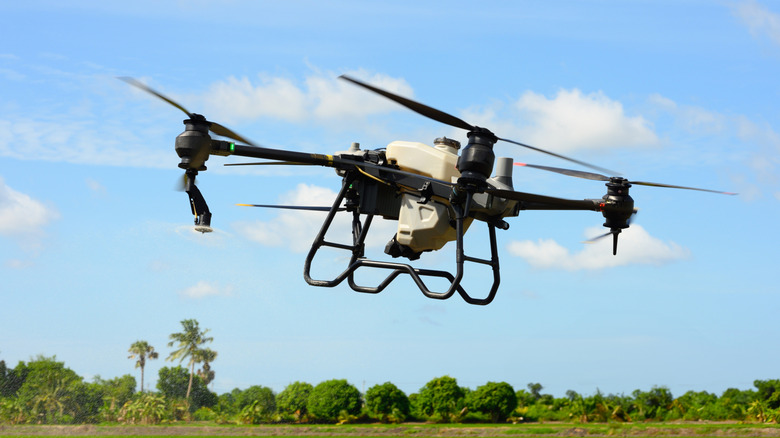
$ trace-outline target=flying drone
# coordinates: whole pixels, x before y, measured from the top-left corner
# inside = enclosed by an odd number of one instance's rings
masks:
[[[157,97],[187,114],[184,132],[176,137],[175,149],[181,161],[177,166],[184,170],[184,190],[188,194],[196,231],[210,232],[211,213],[202,194],[195,184],[198,173],[207,170],[205,163],[211,155],[246,157],[271,161],[230,164],[226,165],[263,165],[267,164],[314,165],[334,168],[342,179],[341,189],[330,207],[238,204],[270,208],[325,211],[327,215],[304,261],[304,279],[311,286],[334,287],[346,280],[353,291],[377,294],[402,274],[408,274],[426,298],[447,299],[457,293],[469,304],[486,305],[494,299],[500,283],[500,271],[495,229],[507,230],[509,226],[505,219],[526,210],[587,210],[601,213],[606,221],[602,225],[610,230],[598,238],[612,236],[613,255],[617,255],[618,235],[628,227],[636,210],[628,189],[634,185],[694,190],[725,194],[733,193],[697,188],[630,180],[603,175],[616,173],[603,168],[506,138],[499,137],[488,129],[470,124],[460,118],[342,74],[341,79],[391,100],[429,119],[467,131],[467,145],[461,149],[459,141],[444,137],[436,139],[433,147],[418,142],[394,141],[382,149],[364,150],[356,143],[347,151],[330,155],[315,154],[260,147],[224,126],[189,111],[173,100],[132,78],[119,78]],[[606,182],[607,192],[602,198],[577,200],[514,191],[511,172],[515,164],[581,178]],[[375,217],[397,221],[397,231],[385,247],[385,253],[393,259],[417,260],[423,253],[440,250],[448,242],[455,241],[455,274],[443,270],[414,268],[409,262],[371,260],[365,256],[365,240]],[[512,158],[496,158],[492,148],[499,140],[587,167],[600,173],[512,162]],[[313,279],[310,274],[312,264],[319,250],[325,246],[351,254],[346,269],[331,279]],[[484,297],[472,297],[461,284],[466,262],[490,266],[493,274],[492,286]],[[475,221],[487,225],[490,247],[490,258],[479,258],[466,255],[463,236]],[[344,212],[352,216],[352,241],[347,243],[328,241],[326,236],[337,214]],[[378,285],[368,286],[356,283],[355,274],[360,267],[384,270],[389,273]],[[424,280],[445,279],[449,286],[443,291],[430,291]],[[232,141],[211,138],[209,132]]]

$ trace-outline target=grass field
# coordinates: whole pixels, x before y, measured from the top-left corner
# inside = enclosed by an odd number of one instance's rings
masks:
[[[698,423],[619,423],[601,424],[543,423],[508,425],[411,424],[397,425],[290,425],[226,426],[204,423],[146,426],[92,425],[68,426],[0,425],[0,437],[11,436],[62,436],[71,438],[82,436],[124,437],[131,436],[177,437],[182,436],[283,436],[288,438],[320,436],[335,437],[472,437],[595,436],[709,437],[780,437],[780,426],[773,424]]]

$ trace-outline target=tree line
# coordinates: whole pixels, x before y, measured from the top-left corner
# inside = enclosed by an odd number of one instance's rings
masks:
[[[160,368],[155,392],[143,390],[145,361],[160,357],[145,340],[131,344],[129,357],[141,371],[141,390],[136,392],[136,378],[129,374],[107,380],[97,377],[90,384],[54,357],[41,356],[10,368],[0,359],[0,424],[68,424],[103,423],[150,424],[183,421],[206,421],[223,424],[299,423],[411,422],[491,423],[549,421],[582,422],[628,422],[689,420],[775,422],[780,421],[780,380],[755,380],[754,389],[742,390],[730,387],[720,395],[703,391],[689,391],[676,398],[665,386],[654,386],[649,391],[635,390],[630,395],[597,393],[585,396],[570,390],[561,398],[544,393],[541,383],[529,383],[526,388],[517,390],[505,382],[488,382],[474,389],[459,386],[455,378],[448,376],[437,377],[426,383],[418,392],[407,395],[391,382],[374,385],[363,394],[353,385],[342,379],[327,380],[316,385],[294,381],[277,394],[268,387],[257,385],[218,395],[208,389],[208,383],[215,377],[210,365],[216,358],[218,353],[202,346],[212,340],[195,320],[183,320],[183,332],[170,335],[169,347],[176,347],[167,360],[179,361],[180,365]],[[187,367],[180,366],[186,359]]]

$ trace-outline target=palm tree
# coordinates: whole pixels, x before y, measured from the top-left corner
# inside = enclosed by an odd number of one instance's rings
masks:
[[[215,374],[213,370],[211,370],[210,363],[214,361],[217,356],[217,352],[208,348],[196,350],[196,363],[203,363],[203,365],[197,373],[199,377],[203,380],[206,385],[213,381]]]
[[[154,351],[154,347],[152,346],[146,341],[139,340],[133,343],[128,351],[132,354],[127,358],[132,359],[137,358],[135,366],[137,368],[141,368],[141,392],[144,392],[144,370],[147,358],[150,359],[157,359],[159,355]]]
[[[182,333],[174,333],[169,336],[170,341],[167,346],[171,347],[178,342],[178,349],[172,352],[166,359],[172,361],[178,359],[180,363],[185,359],[189,357],[189,363],[190,373],[187,391],[185,398],[188,400],[191,391],[194,373],[194,368],[195,364],[198,360],[198,352],[200,346],[208,342],[214,341],[212,337],[204,337],[210,329],[206,329],[201,332],[197,320],[193,319],[186,319],[181,321],[183,328]]]

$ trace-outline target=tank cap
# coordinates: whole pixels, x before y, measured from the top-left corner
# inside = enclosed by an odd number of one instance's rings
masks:
[[[447,146],[457,149],[455,150],[460,149],[460,142],[456,140],[445,137],[439,137],[441,138],[436,138],[434,141],[434,145],[440,145]]]

